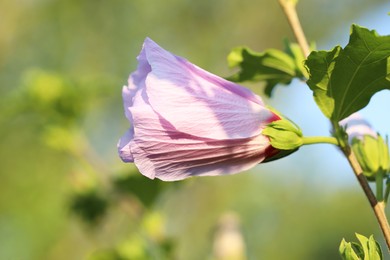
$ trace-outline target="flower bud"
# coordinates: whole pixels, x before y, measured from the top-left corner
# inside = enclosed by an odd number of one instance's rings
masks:
[[[352,141],[352,148],[363,170],[364,175],[365,175],[369,178],[375,177],[378,172],[384,173],[388,173],[390,170],[389,152],[388,148],[388,144],[387,137],[385,141],[379,134],[375,137],[371,135],[364,135],[363,138],[354,138]]]

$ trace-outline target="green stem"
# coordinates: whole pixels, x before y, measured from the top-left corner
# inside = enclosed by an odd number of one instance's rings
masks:
[[[386,187],[385,189],[384,202],[386,206],[388,199],[390,192],[390,183],[388,179],[386,181]]]
[[[309,145],[313,144],[326,143],[335,145],[339,145],[339,144],[338,140],[334,137],[320,136],[313,136],[309,137],[302,137],[303,145]]]
[[[375,176],[376,182],[376,197],[379,202],[383,201],[383,180],[384,174],[382,170],[379,170],[377,173],[376,178]]]

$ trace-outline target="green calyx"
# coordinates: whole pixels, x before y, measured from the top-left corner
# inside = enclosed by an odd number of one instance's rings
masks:
[[[303,136],[301,130],[295,124],[288,120],[283,118],[283,119],[270,123],[266,127],[261,133],[266,136],[270,139],[270,144],[275,148],[281,150],[295,150],[299,148],[299,147],[303,145]]]

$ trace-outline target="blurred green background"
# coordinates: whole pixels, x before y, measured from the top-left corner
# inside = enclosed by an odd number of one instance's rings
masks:
[[[128,0],[27,0],[9,1],[0,1],[0,259],[189,259],[224,259],[220,252],[221,247],[227,252],[234,249],[238,259],[338,259],[338,244],[342,238],[354,239],[354,232],[381,237],[373,215],[351,173],[337,170],[346,168],[326,159],[323,151],[340,156],[335,149],[325,150],[315,147],[308,147],[286,159],[259,166],[249,172],[232,176],[196,178],[174,183],[151,181],[140,175],[132,164],[123,164],[117,156],[116,142],[128,127],[121,102],[121,87],[126,84],[129,73],[136,69],[136,59],[144,38],[148,36],[167,49],[218,75],[226,76],[232,73],[227,67],[226,56],[233,47],[246,44],[258,52],[268,48],[282,48],[284,38],[293,38],[277,1],[231,0],[166,0],[162,1]],[[346,38],[351,23],[384,4],[385,0],[367,1],[302,1],[298,7],[308,39],[317,41],[319,46],[326,46],[326,39],[337,33],[336,28],[341,28]],[[313,103],[302,105],[299,95],[312,96],[302,83],[294,93],[280,89],[278,99],[266,101],[282,111],[293,111],[297,104],[305,110],[317,110]],[[251,85],[253,90],[261,94],[261,85]],[[317,123],[309,122],[305,125],[309,131]],[[303,113],[298,119],[299,123],[306,119]],[[329,179],[328,172],[337,172]]]

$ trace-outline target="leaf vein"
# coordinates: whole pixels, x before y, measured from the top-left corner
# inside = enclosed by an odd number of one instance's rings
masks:
[[[375,84],[379,81],[385,78],[385,76],[383,76],[376,78],[377,79],[371,81],[370,84],[369,84],[362,88],[362,89],[352,100],[345,108],[344,111],[348,111],[349,108],[353,105],[356,100],[362,96],[362,94],[364,94],[366,90],[370,88],[371,86]]]
[[[372,55],[382,44],[379,44],[379,45],[367,54],[361,62],[357,65],[356,65],[357,67],[354,72],[349,81],[345,89],[340,101],[340,108],[343,108],[344,103],[347,96],[347,93],[349,90],[355,77],[365,61],[366,59],[367,61],[368,57]],[[338,116],[340,116],[341,111],[339,108],[338,112]],[[348,56],[347,54],[346,56]],[[339,117],[338,119],[340,119]]]

